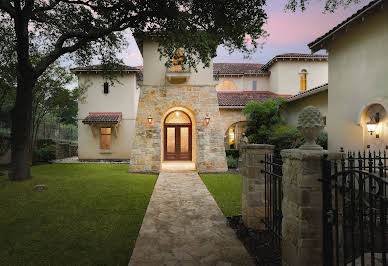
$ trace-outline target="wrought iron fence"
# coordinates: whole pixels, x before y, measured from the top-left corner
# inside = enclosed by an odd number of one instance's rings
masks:
[[[271,233],[273,237],[272,240],[274,247],[280,250],[282,235],[282,200],[283,196],[282,185],[282,161],[280,156],[275,156],[268,154],[265,155],[265,159],[260,162],[265,165],[261,172],[264,173],[265,189],[265,217],[262,221],[265,225],[266,229]]]
[[[387,215],[388,199],[387,190],[388,186],[387,175],[387,158],[385,152],[360,152],[356,153],[350,152],[343,155],[341,159],[332,161],[325,156],[323,160],[322,199],[323,245],[324,265],[387,265],[388,232],[387,223]]]

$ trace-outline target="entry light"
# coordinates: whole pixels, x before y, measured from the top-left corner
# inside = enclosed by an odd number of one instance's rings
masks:
[[[374,132],[376,132],[378,126],[379,120],[380,116],[379,118],[379,113],[376,113],[375,117],[371,119],[371,120],[366,123],[367,129],[371,136]],[[379,138],[379,136],[380,135],[376,134],[376,138]]]
[[[205,122],[206,126],[209,125],[210,121],[210,118],[209,113],[207,113],[205,118]]]
[[[150,113],[147,118],[148,119],[148,123],[151,124],[152,124],[153,119]]]

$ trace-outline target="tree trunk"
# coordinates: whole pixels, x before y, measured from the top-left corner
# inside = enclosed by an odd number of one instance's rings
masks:
[[[11,168],[9,172],[9,179],[13,181],[22,181],[31,178],[30,169],[31,165],[30,156],[32,149],[32,131],[32,98],[33,88],[35,84],[35,79],[32,65],[30,60],[29,51],[28,20],[27,21],[21,12],[16,15],[14,19],[17,45],[16,46],[18,63],[17,68],[17,92],[15,104],[11,112],[12,125],[11,138],[12,151],[11,164]]]

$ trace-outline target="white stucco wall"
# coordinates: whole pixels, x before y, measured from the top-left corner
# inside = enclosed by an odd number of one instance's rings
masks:
[[[323,117],[326,117],[327,121],[328,109],[328,91],[326,90],[313,95],[308,96],[291,102],[286,103],[281,112],[283,119],[285,119],[288,125],[296,127],[299,114],[304,108],[311,105],[317,107],[320,111]]]
[[[366,131],[365,124],[358,125],[360,112],[369,104],[376,103],[381,103],[388,107],[388,52],[387,48],[388,40],[388,9],[386,8],[376,12],[376,14],[366,17],[364,21],[350,27],[349,31],[342,33],[329,43],[328,49],[329,53],[329,93],[328,97],[329,101],[328,123],[329,137],[329,150],[337,150],[341,147],[353,150],[366,149],[366,145],[371,145],[383,150],[388,143],[388,126],[386,121],[383,126],[385,132],[380,133],[380,140],[374,137],[370,137]]]
[[[232,81],[236,86],[236,90],[241,91],[251,91],[253,88],[253,81],[256,81],[256,90],[259,91],[268,91],[269,89],[269,76],[267,75],[256,75],[258,76],[250,75],[242,76],[244,75],[236,76],[238,75],[234,76],[220,76],[218,81],[216,85],[226,80]]]
[[[135,121],[140,90],[136,88],[136,78],[135,73],[126,73],[115,77],[114,85],[110,85],[108,94],[103,94],[103,84],[105,81],[101,75],[95,74],[80,74],[79,79],[79,84],[88,84],[88,89],[85,95],[85,101],[79,103],[78,120],[78,154],[80,159],[129,159],[135,132]],[[83,124],[81,120],[85,119],[89,112],[122,112],[122,122],[113,130],[111,140],[111,153],[107,153],[100,150],[100,129],[101,125],[93,126]]]
[[[148,85],[154,86],[167,85],[169,84],[166,78],[166,68],[165,63],[167,59],[163,58],[161,60],[158,50],[158,42],[150,40],[144,40],[143,45],[142,51],[143,59],[143,85],[147,86]],[[199,64],[197,68],[197,72],[192,68],[188,81],[184,83],[186,85],[197,86],[213,84],[213,67],[212,62],[208,68],[203,68],[203,64]]]
[[[271,73],[269,80],[269,86],[274,93],[281,94],[294,95],[299,93],[300,89],[300,73],[302,69],[306,69],[308,73],[307,78],[306,90],[314,88],[327,83],[328,79],[328,62],[315,60],[316,61],[308,60],[306,61],[302,59],[300,60],[287,60],[275,62],[269,69]]]

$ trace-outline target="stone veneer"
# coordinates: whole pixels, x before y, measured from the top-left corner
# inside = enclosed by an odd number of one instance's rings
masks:
[[[264,223],[261,221],[265,216],[265,182],[264,173],[260,173],[263,168],[264,170],[264,164],[260,161],[265,159],[265,154],[273,154],[274,146],[265,144],[250,144],[246,145],[240,145],[240,170],[243,177],[242,202],[242,218],[244,223],[248,228],[257,229],[265,229]]]
[[[162,120],[168,111],[172,111],[176,107],[184,108],[189,110],[188,114],[194,116],[195,121],[193,127],[193,160],[196,164],[198,171],[203,172],[223,172],[227,171],[227,167],[225,155],[223,132],[217,98],[216,91],[214,86],[199,86],[175,85],[170,85],[166,86],[145,86],[141,87],[136,123],[136,133],[133,148],[131,154],[130,172],[159,172],[162,158]],[[210,116],[210,123],[206,126],[203,122],[208,112]],[[152,125],[149,124],[147,119],[148,115],[152,116],[153,120]]]
[[[223,133],[225,134],[229,127],[233,124],[238,122],[245,121],[247,120],[246,116],[242,113],[243,108],[239,109],[234,109],[220,108],[220,114],[222,119],[222,123]]]
[[[321,183],[319,180],[322,176],[322,158],[326,151],[318,150],[308,150],[292,149],[290,150],[283,150],[281,153],[283,161],[283,191],[282,212],[283,216],[282,225],[282,255],[283,265],[322,265],[322,200]]]

